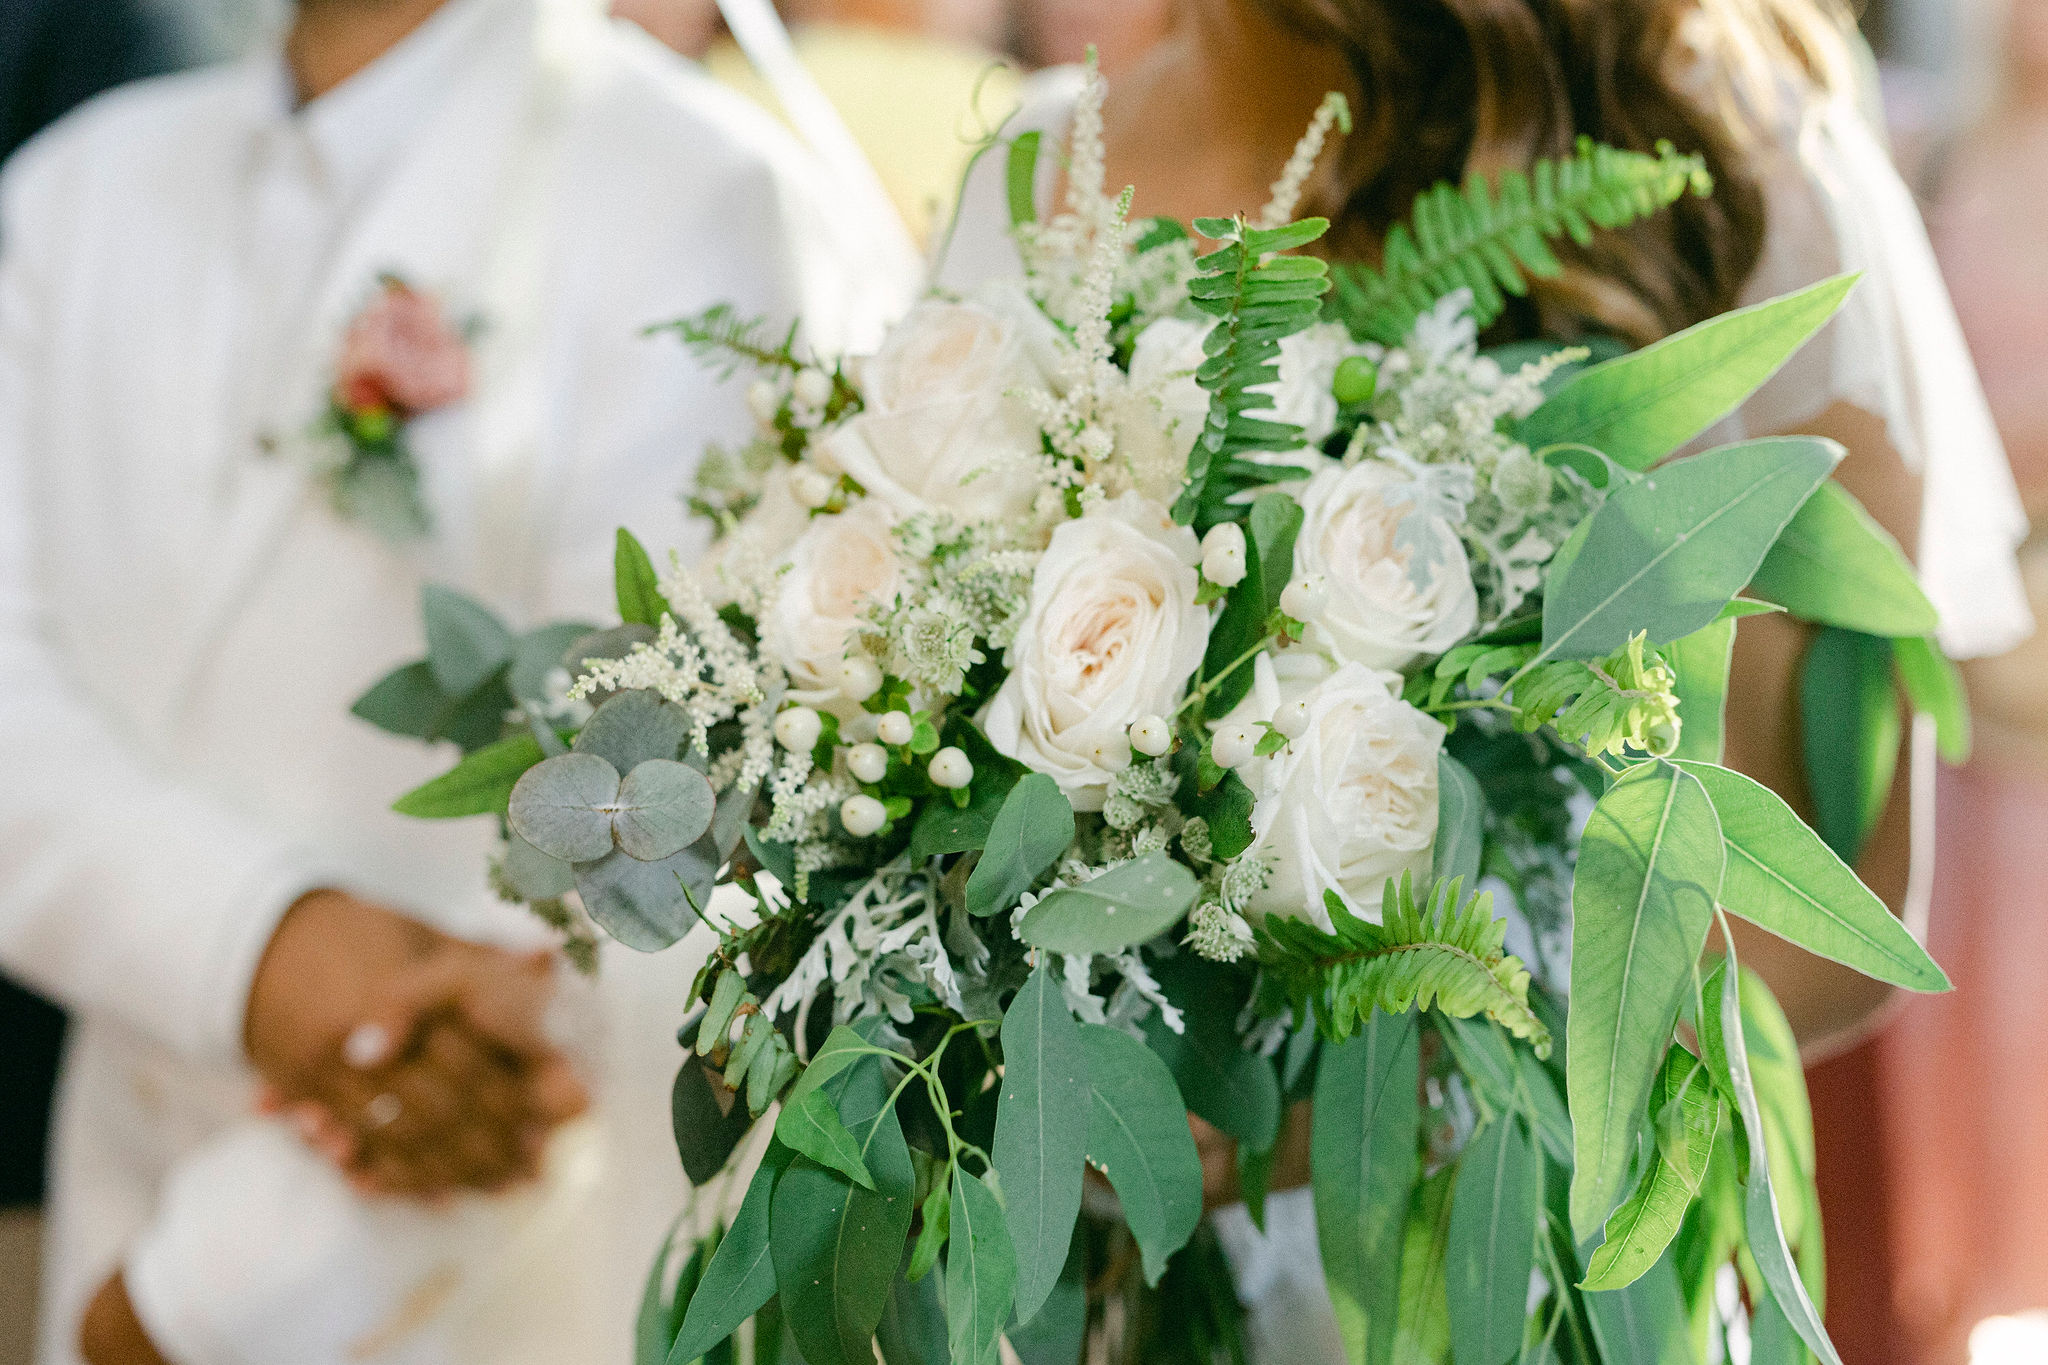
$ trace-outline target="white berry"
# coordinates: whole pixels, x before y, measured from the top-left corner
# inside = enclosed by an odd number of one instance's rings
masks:
[[[894,746],[901,746],[910,743],[914,733],[914,725],[909,715],[899,709],[882,714],[877,724],[877,735],[883,743]]]
[[[1164,719],[1156,715],[1148,715],[1135,722],[1130,728],[1128,734],[1130,744],[1133,750],[1149,757],[1160,757],[1172,748],[1173,736],[1171,728]]]
[[[865,655],[854,655],[843,661],[839,671],[840,693],[853,702],[863,702],[880,690],[884,679],[879,667]]]
[[[1310,721],[1310,714],[1307,697],[1281,703],[1272,720],[1273,729],[1289,740],[1298,738],[1307,731]]]
[[[1098,767],[1110,772],[1121,772],[1130,766],[1133,750],[1126,734],[1118,732],[1105,737],[1094,744],[1091,756]]]
[[[849,834],[856,838],[865,838],[877,832],[887,822],[887,813],[881,801],[864,793],[847,798],[839,808],[840,819]]]
[[[934,785],[947,789],[958,789],[968,786],[974,774],[973,765],[963,750],[954,746],[947,746],[938,750],[933,756],[928,767],[928,774]]]
[[[781,406],[781,395],[776,386],[767,379],[757,379],[748,388],[746,398],[753,415],[764,425],[772,424]]]
[[[785,710],[777,715],[774,722],[774,733],[777,740],[785,749],[799,753],[808,751],[815,747],[822,732],[822,719],[814,709],[799,706]]]
[[[856,780],[868,784],[880,782],[886,773],[888,765],[888,755],[886,750],[878,744],[860,743],[847,750],[847,767]]]
[[[830,377],[818,368],[807,367],[797,372],[793,384],[793,393],[798,402],[809,408],[823,408],[829,401],[833,392],[833,385]]]
[[[1281,610],[1290,617],[1303,622],[1311,621],[1320,615],[1327,602],[1327,590],[1325,578],[1318,573],[1294,578],[1283,591],[1280,600]]]
[[[1246,573],[1246,540],[1241,527],[1233,522],[1222,522],[1211,528],[1201,541],[1202,557],[1201,572],[1204,577],[1217,586],[1228,589],[1241,582]]]
[[[1258,737],[1250,725],[1224,724],[1213,735],[1211,755],[1217,766],[1226,769],[1235,769],[1250,761],[1254,755]]]
[[[792,496],[803,507],[814,510],[824,507],[830,500],[835,488],[833,480],[822,472],[810,466],[800,466],[790,474],[789,486]]]

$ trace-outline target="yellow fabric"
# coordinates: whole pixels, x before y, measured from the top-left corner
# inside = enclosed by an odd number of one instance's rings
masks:
[[[948,219],[977,141],[1016,105],[1020,76],[989,53],[961,44],[867,26],[823,24],[804,27],[793,36],[798,54],[874,165],[882,183],[921,246],[926,245]],[[706,57],[705,66],[717,80],[777,111],[774,95],[733,42],[721,40]]]

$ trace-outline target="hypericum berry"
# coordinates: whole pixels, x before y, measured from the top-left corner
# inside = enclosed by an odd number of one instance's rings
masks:
[[[843,661],[839,671],[839,690],[844,697],[855,702],[863,702],[880,690],[884,679],[879,667],[865,655],[854,655]]]
[[[1225,769],[1235,769],[1250,761],[1254,757],[1258,736],[1252,726],[1240,724],[1225,724],[1217,729],[1212,739],[1211,757],[1218,766]]]
[[[1201,570],[1203,576],[1218,587],[1230,588],[1242,581],[1246,573],[1246,540],[1242,528],[1234,522],[1220,522],[1209,530],[1201,542],[1202,557]]]
[[[884,744],[899,746],[908,744],[913,736],[915,728],[910,716],[903,711],[893,710],[882,715],[877,722],[877,735]]]
[[[1149,757],[1161,757],[1171,749],[1173,741],[1172,729],[1164,719],[1156,715],[1147,715],[1136,722],[1128,729],[1129,740],[1133,750]]]
[[[772,424],[781,406],[781,395],[775,384],[766,379],[757,379],[749,386],[746,396],[749,408],[758,421],[765,425]]]
[[[872,743],[861,743],[848,748],[846,756],[848,770],[855,779],[865,784],[879,783],[886,774],[888,763],[888,753],[882,746]]]
[[[1121,772],[1130,766],[1133,749],[1126,735],[1121,733],[1108,736],[1095,744],[1091,757],[1099,767],[1111,772]]]
[[[1280,600],[1281,610],[1290,617],[1303,622],[1311,621],[1320,615],[1327,602],[1327,589],[1324,577],[1318,573],[1295,577],[1283,590]]]
[[[792,496],[803,507],[814,510],[824,507],[830,500],[835,490],[835,485],[832,479],[819,470],[806,465],[796,468],[790,475],[789,485]]]
[[[1272,719],[1272,728],[1289,740],[1298,738],[1306,732],[1310,723],[1310,714],[1307,697],[1303,697],[1281,703]]]
[[[1340,403],[1348,406],[1366,404],[1376,395],[1378,372],[1376,366],[1363,356],[1350,356],[1341,360],[1334,373],[1331,391]]]
[[[973,765],[963,750],[954,746],[947,746],[938,750],[933,756],[928,767],[928,775],[933,784],[944,789],[958,789],[968,786],[974,775]]]
[[[776,739],[785,748],[796,753],[807,752],[816,746],[822,732],[822,719],[814,709],[799,706],[782,711],[776,716],[773,729]]]
[[[829,402],[833,392],[833,384],[829,375],[814,367],[806,367],[797,373],[793,382],[793,394],[797,401],[807,407],[815,409],[822,408]]]
[[[856,838],[866,838],[877,832],[887,822],[887,813],[881,801],[863,793],[846,799],[839,808],[840,819],[849,834]]]

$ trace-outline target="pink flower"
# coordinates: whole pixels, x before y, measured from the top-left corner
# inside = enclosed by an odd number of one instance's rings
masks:
[[[435,298],[388,277],[376,299],[353,321],[345,334],[334,391],[337,404],[354,415],[386,409],[404,417],[429,412],[465,398],[470,384],[470,360],[465,340],[444,316]]]

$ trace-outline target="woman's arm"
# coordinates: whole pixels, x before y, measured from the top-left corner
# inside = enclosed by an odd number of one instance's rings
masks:
[[[1745,618],[1738,627],[1729,692],[1726,763],[1777,790],[1804,818],[1812,819],[1812,803],[1805,783],[1800,716],[1800,669],[1814,629],[1778,614]],[[1741,959],[1761,973],[1777,997],[1808,1056],[1847,1047],[1867,1030],[1894,989],[1808,952],[1740,920],[1732,920]],[[1918,535],[1922,485],[1891,446],[1881,418],[1839,402],[1800,427],[1801,433],[1833,438],[1849,451],[1835,476],[1910,553]],[[1917,890],[1926,879],[1914,880],[1912,787],[1916,770],[1933,761],[1931,753],[1917,752],[1907,726],[1889,802],[1856,867],[1860,876],[1892,909],[1912,922],[1926,907],[1909,905],[1909,888]]]

